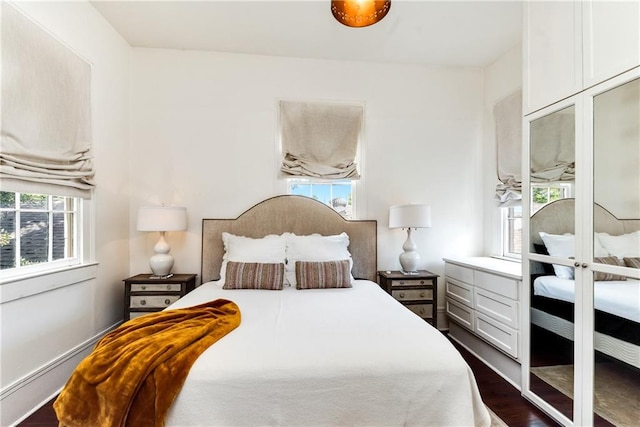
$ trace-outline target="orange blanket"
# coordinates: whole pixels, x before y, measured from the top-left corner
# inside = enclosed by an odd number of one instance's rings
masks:
[[[181,388],[192,365],[200,354],[212,344],[237,327],[241,318],[239,309],[235,303],[222,298],[193,307],[162,311],[130,320],[101,339],[91,354],[78,365],[54,404],[60,426],[106,426],[163,426],[166,413]]]

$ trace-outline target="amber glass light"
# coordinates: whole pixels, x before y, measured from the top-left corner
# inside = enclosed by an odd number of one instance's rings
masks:
[[[391,0],[349,0],[341,1],[331,0],[331,7],[332,13],[336,20],[345,25],[351,27],[365,27],[376,23],[383,19],[387,14],[391,5]]]

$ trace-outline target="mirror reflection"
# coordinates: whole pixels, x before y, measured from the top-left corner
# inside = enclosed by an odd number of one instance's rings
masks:
[[[530,179],[531,183],[530,196],[531,216],[556,201],[573,197],[575,182],[575,106],[570,106],[534,121],[530,125]],[[542,245],[529,248],[534,252],[564,258],[570,258],[574,256],[574,242],[573,205],[561,210],[549,206],[544,223],[532,224],[530,230],[531,236],[530,241]],[[558,223],[555,215],[561,215],[562,223]],[[564,269],[564,275],[568,277],[568,270]]]
[[[596,233],[594,244],[594,262],[605,262],[600,258],[614,256],[618,258],[622,266],[624,257],[640,257],[640,201],[640,78],[593,97],[594,116],[593,123],[594,142],[594,229]]]
[[[546,263],[531,261],[531,271],[539,271],[540,273],[532,275],[531,288],[531,297],[530,364],[530,390],[552,405],[568,418],[573,419],[573,396],[574,350],[573,341],[574,333],[574,306],[573,302],[574,281],[570,279],[561,279],[554,274],[554,265]]]
[[[594,425],[635,425],[640,418],[640,408],[638,401],[640,394],[640,281],[617,272],[640,268],[640,78],[627,83],[598,95],[593,98],[594,204],[593,208],[594,226],[594,317],[595,321],[594,340]],[[610,265],[619,268],[611,270],[606,268]]]
[[[595,321],[594,342],[595,351],[594,358],[594,426],[605,425],[627,426],[636,425],[640,419],[640,359],[638,349],[640,342],[638,330],[640,323],[640,281],[623,275],[599,272],[594,272],[594,317]]]

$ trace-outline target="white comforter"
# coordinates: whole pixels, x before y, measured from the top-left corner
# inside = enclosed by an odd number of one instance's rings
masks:
[[[640,322],[640,280],[628,279],[624,281],[598,281],[594,282],[594,308],[635,322]],[[542,276],[535,279],[534,284],[534,294],[537,295],[573,303],[574,297],[575,282],[571,279],[565,279],[554,276]]]
[[[283,291],[249,290],[224,290],[214,282],[205,283],[170,307],[175,308],[194,305],[211,299],[226,298],[237,303],[243,316],[240,326],[204,352],[194,364],[184,385],[170,410],[166,421],[168,426],[252,426],[275,425],[298,426],[323,425],[372,425],[489,426],[490,417],[480,397],[473,374],[457,351],[442,334],[397,302],[372,281],[357,281],[351,289],[298,290],[286,287]]]

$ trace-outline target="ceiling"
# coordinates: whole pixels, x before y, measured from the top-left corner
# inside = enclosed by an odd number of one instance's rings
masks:
[[[92,4],[133,47],[141,47],[200,50],[319,59],[373,61],[379,62],[463,66],[486,66],[520,42],[522,27],[522,5],[520,1],[452,0],[393,0],[389,13],[381,22],[366,28],[348,28],[337,22],[331,13],[329,0],[248,1],[244,0],[174,1],[145,1],[93,0]]]

